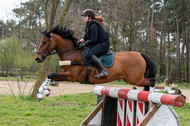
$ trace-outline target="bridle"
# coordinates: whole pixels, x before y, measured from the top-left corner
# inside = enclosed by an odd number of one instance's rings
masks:
[[[37,52],[37,54],[45,54],[41,56],[45,59],[47,56],[52,55],[59,54],[65,52],[71,51],[75,49],[76,48],[73,48],[65,50],[58,52],[51,52],[50,50],[51,40],[51,36],[49,35],[45,35],[47,34],[43,33],[42,37],[47,37],[48,39],[48,44],[44,51],[42,52]]]
[[[44,51],[42,52],[37,52],[37,54],[45,54],[43,53],[50,55],[51,53],[49,49],[51,42],[51,37],[44,34],[43,33],[42,37],[48,37],[48,45]]]
[[[74,51],[72,50],[77,51],[76,55],[75,55],[74,59],[71,64],[72,65],[80,65],[85,66],[89,65],[83,62],[76,62],[76,60],[78,56],[80,51],[84,51],[85,50],[80,50],[74,47],[70,49],[65,50],[58,52],[51,52],[50,49],[51,41],[51,37],[54,38],[52,36],[48,34],[49,35],[44,34],[47,32],[44,32],[42,36],[43,37],[47,37],[48,39],[48,44],[46,48],[43,52],[37,52],[37,54],[45,54],[40,56],[44,59],[49,55],[60,54],[65,52]],[[79,43],[78,40],[75,40],[76,47],[77,47]]]

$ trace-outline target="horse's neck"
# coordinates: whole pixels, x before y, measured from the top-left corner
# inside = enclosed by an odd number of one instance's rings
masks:
[[[57,35],[54,35],[54,36],[56,43],[56,49],[55,49],[59,56],[61,61],[66,60],[72,60],[75,55],[77,51],[74,47],[74,45],[72,41],[68,39],[64,39]]]
[[[59,56],[61,61],[68,60],[74,60],[76,55],[77,55],[77,50],[76,49],[66,52],[60,53]]]

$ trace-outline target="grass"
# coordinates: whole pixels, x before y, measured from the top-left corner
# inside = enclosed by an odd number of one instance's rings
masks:
[[[179,108],[180,107],[174,107],[174,108],[178,115],[180,119],[180,122],[181,126],[190,126],[190,103],[185,103],[185,105],[184,106]]]
[[[10,96],[0,96],[0,125],[3,126],[42,126],[46,125],[51,126],[79,126],[80,124],[83,120],[93,109],[96,104],[95,98],[96,96],[92,93],[88,94],[66,95],[62,96],[54,97],[52,97],[44,99],[40,102],[38,102],[34,99],[29,96],[25,96],[24,99],[18,97],[14,98]]]
[[[18,97],[15,98],[11,96],[0,95],[0,125],[3,126],[45,126],[43,125],[52,126],[79,126],[81,123],[89,113],[93,110],[96,105],[96,95],[93,93],[89,93],[87,94],[83,94],[65,95],[53,97],[49,97],[44,99],[40,102],[36,102],[38,101],[30,96]],[[189,126],[190,124],[190,104],[186,103],[184,107],[178,108],[179,107],[174,107],[180,118],[180,122],[182,126]]]

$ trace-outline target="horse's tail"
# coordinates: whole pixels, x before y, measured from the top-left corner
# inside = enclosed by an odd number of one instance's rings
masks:
[[[149,58],[151,57],[149,57],[145,54],[141,53],[142,57],[145,59],[146,63],[146,70],[144,76],[146,78],[154,78],[156,73],[156,68],[155,63]]]

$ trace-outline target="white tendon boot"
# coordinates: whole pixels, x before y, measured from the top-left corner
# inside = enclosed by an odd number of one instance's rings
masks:
[[[50,89],[49,91],[48,87],[51,81],[51,79],[45,78],[47,79],[43,82],[38,91],[37,97],[39,102],[40,101],[43,99],[43,91],[46,95],[47,97],[50,93]]]
[[[41,85],[38,91],[37,95],[38,101],[41,101],[43,98],[43,93],[44,89],[43,91],[43,86]]]
[[[46,82],[44,86],[44,92],[46,96],[49,96],[50,92],[50,89],[48,88],[50,84],[51,80],[52,79],[47,79],[46,77]]]
[[[151,92],[155,92],[155,87],[149,87],[149,91]],[[152,108],[154,104],[151,102],[149,102],[149,108]]]

